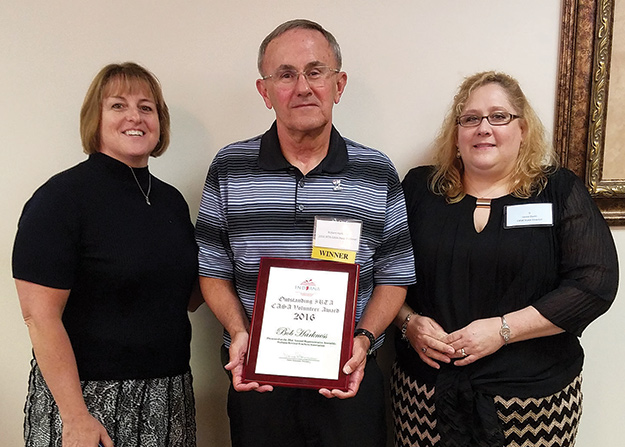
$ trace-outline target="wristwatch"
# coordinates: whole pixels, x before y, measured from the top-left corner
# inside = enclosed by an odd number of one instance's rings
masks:
[[[511,330],[505,319],[505,316],[502,316],[501,319],[502,321],[502,325],[499,332],[500,335],[503,339],[505,345],[507,345],[510,339],[511,335]]]
[[[369,349],[367,351],[367,356],[371,355],[373,352],[373,350],[375,342],[375,338],[373,334],[369,331],[367,329],[361,328],[357,328],[354,333],[354,337],[361,336],[365,336],[369,339],[370,345]]]

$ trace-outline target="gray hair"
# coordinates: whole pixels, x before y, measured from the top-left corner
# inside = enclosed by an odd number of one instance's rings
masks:
[[[259,48],[257,64],[259,73],[263,76],[262,67],[265,54],[268,45],[272,41],[286,32],[293,29],[307,29],[319,31],[323,35],[330,45],[335,57],[337,64],[336,68],[340,70],[342,65],[342,60],[341,51],[338,43],[333,35],[319,24],[315,22],[305,19],[293,19],[295,20],[288,21],[280,25],[271,32],[262,42]]]

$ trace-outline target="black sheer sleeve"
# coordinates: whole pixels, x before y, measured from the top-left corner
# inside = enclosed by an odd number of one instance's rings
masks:
[[[580,336],[585,328],[595,319],[608,310],[616,295],[618,284],[618,263],[615,245],[609,228],[583,183],[570,171],[562,169],[551,178],[556,212],[557,235],[560,249],[560,286],[533,304],[536,309],[554,324],[570,333]]]

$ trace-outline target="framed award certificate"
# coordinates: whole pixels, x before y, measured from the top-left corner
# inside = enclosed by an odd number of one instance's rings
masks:
[[[262,258],[258,278],[255,302],[250,332],[250,340],[244,371],[244,381],[279,386],[306,388],[323,388],[347,390],[348,378],[341,369],[351,356],[359,269],[359,265],[327,261]]]

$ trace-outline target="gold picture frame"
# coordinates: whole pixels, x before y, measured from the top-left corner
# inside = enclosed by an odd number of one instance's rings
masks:
[[[606,158],[606,150],[617,150],[606,148],[605,141],[607,126],[608,97],[613,41],[615,0],[563,0],[559,69],[554,136],[554,144],[562,165],[570,169],[582,178],[603,214],[610,225],[625,225],[625,172],[615,177],[605,177],[604,172],[604,162]],[[625,157],[625,153],[618,152],[616,158],[622,161]],[[625,104],[619,104],[619,109],[625,109]]]

